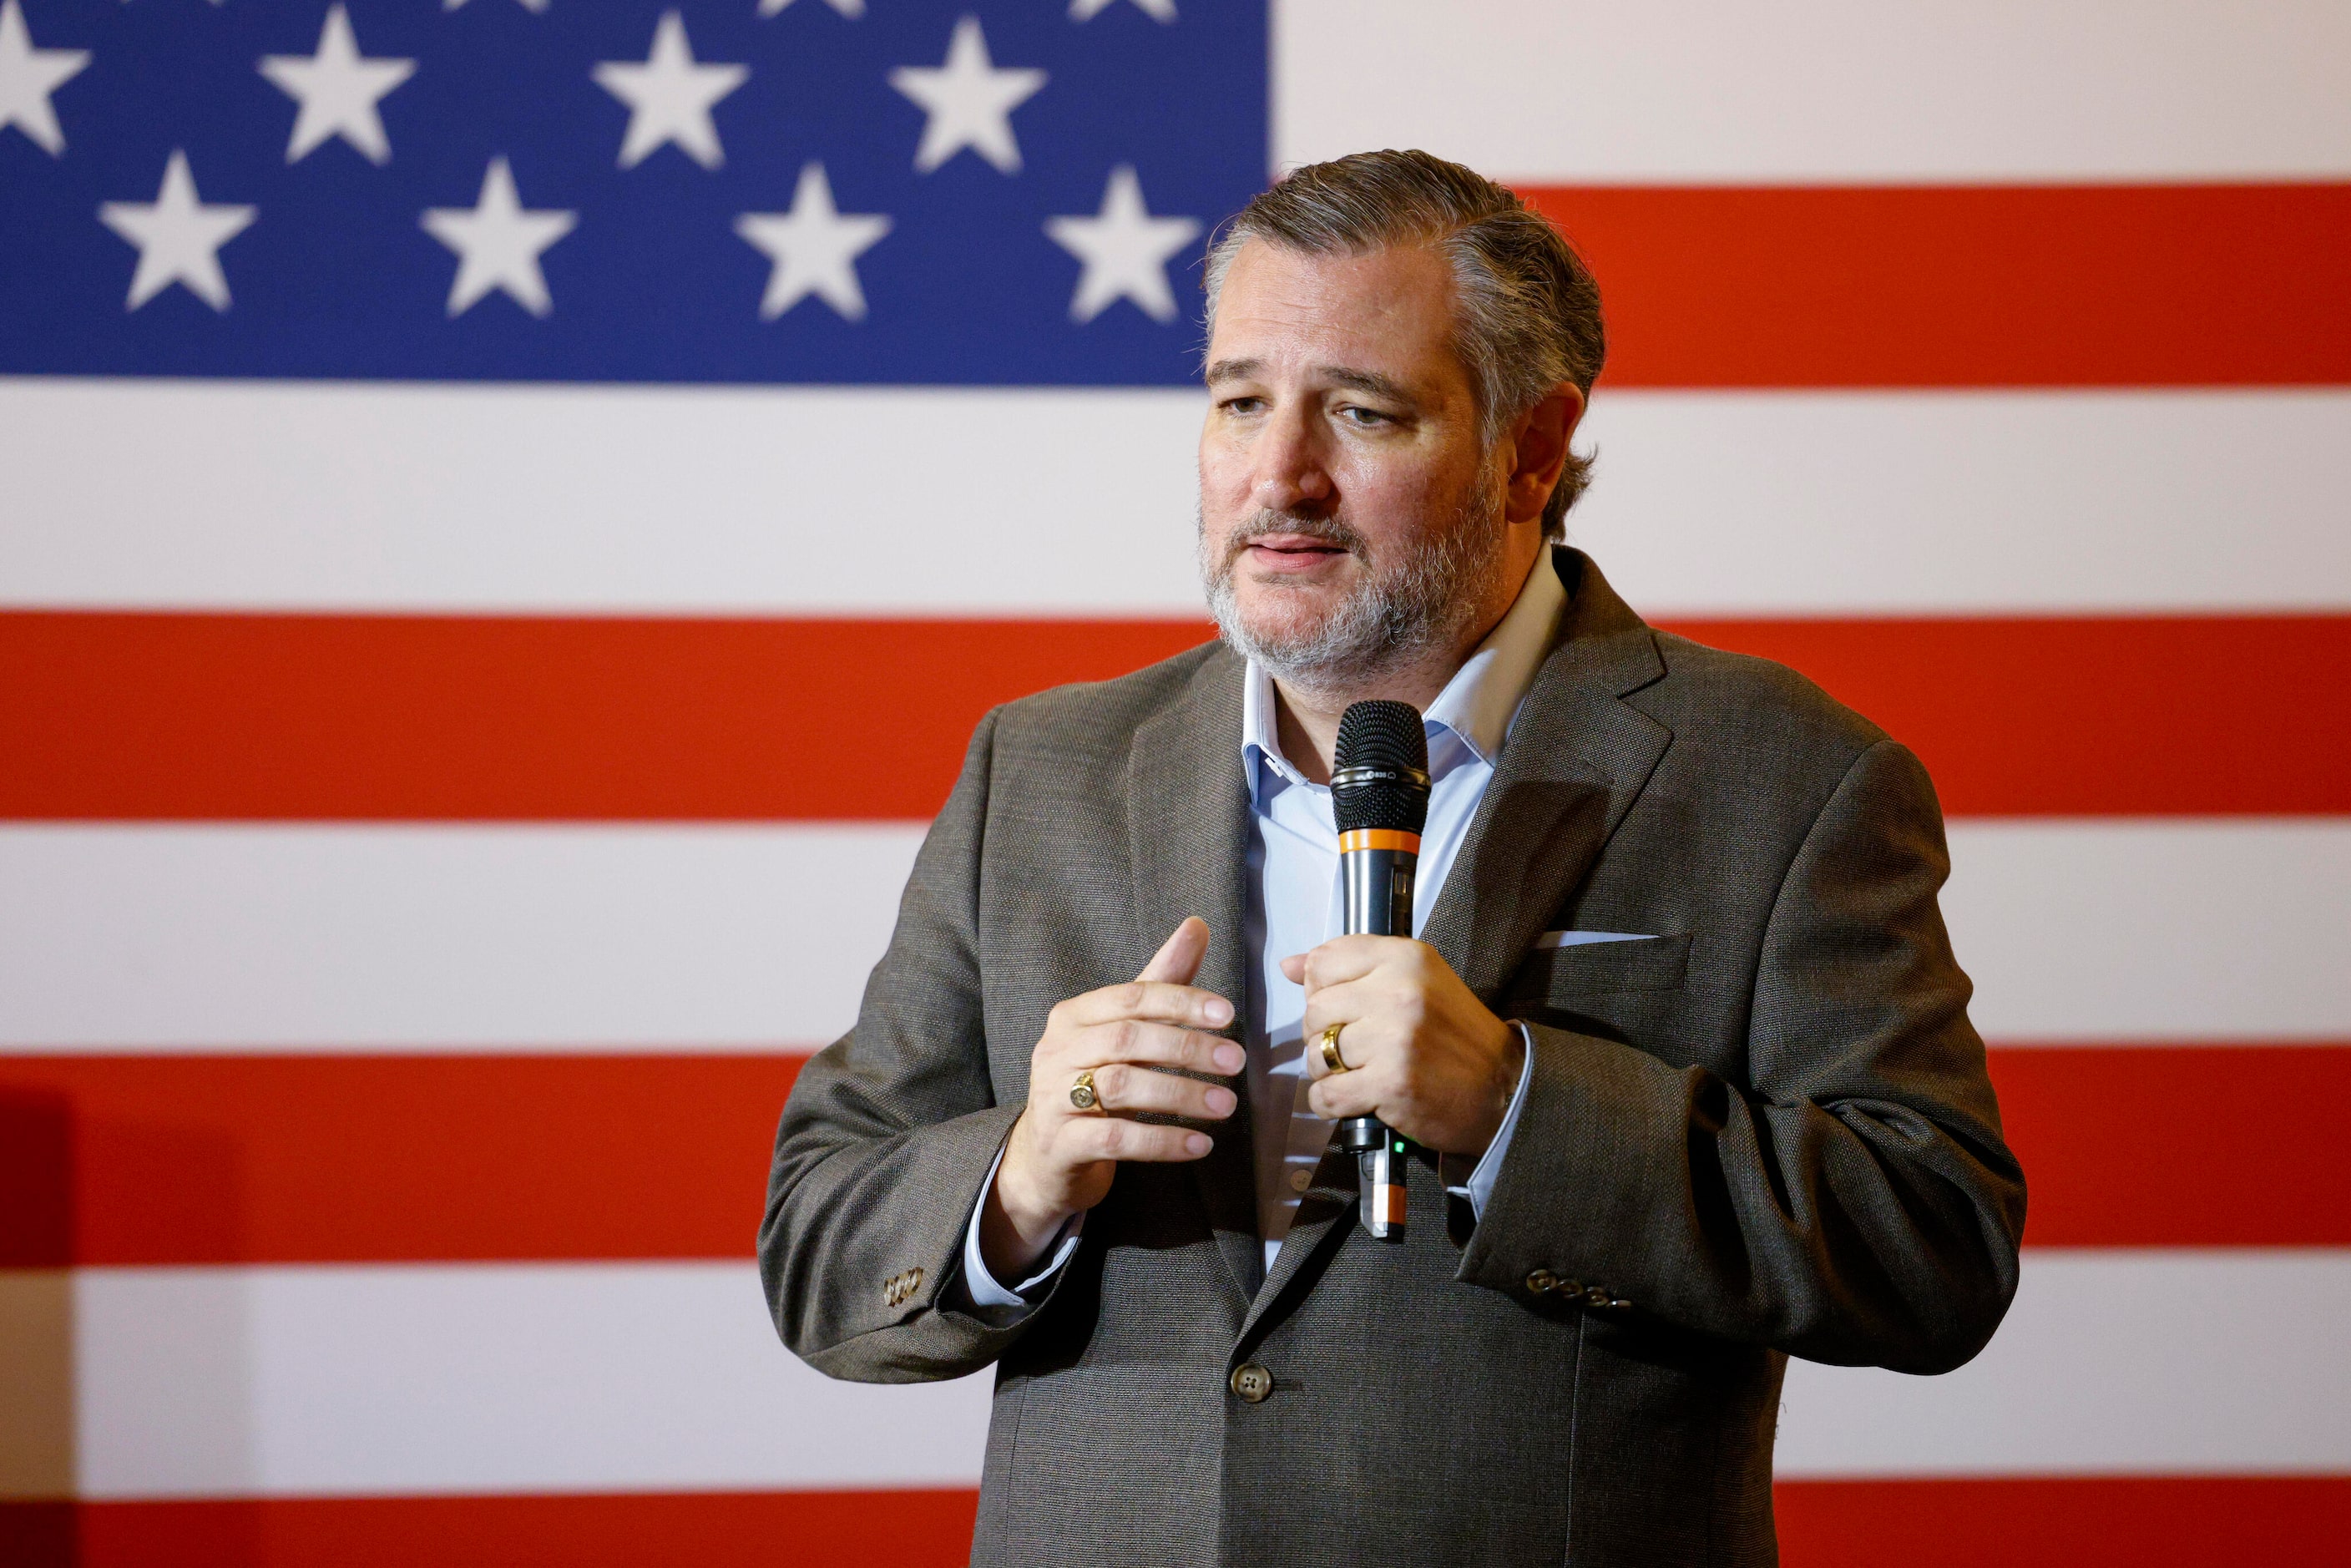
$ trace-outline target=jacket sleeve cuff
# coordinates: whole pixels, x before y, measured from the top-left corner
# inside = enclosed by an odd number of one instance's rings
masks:
[[[1526,1281],[1556,1277],[1583,1283],[1587,1298],[1625,1307],[1617,1291],[1627,1284],[1637,1290],[1655,1276],[1647,1241],[1655,1217],[1646,1212],[1656,1195],[1641,1176],[1687,1155],[1686,1075],[1632,1047],[1570,1031],[1522,1024],[1531,1046],[1521,1092],[1523,1113],[1510,1149],[1495,1149],[1493,1181],[1457,1277],[1465,1281],[1513,1291],[1532,1288]]]
[[[1526,1104],[1534,1071],[1535,1051],[1534,1040],[1525,1023],[1514,1020],[1510,1026],[1519,1031],[1524,1049],[1520,1077],[1502,1121],[1488,1148],[1462,1187],[1454,1189],[1468,1199],[1474,1218],[1482,1220]]]

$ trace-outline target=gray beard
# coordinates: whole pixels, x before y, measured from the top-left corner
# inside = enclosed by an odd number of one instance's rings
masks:
[[[1362,688],[1452,649],[1468,629],[1506,542],[1498,517],[1482,515],[1473,489],[1444,528],[1428,533],[1390,564],[1374,558],[1363,535],[1341,521],[1261,512],[1234,535],[1220,561],[1211,559],[1203,519],[1197,561],[1207,600],[1225,643],[1294,690],[1333,696]],[[1368,568],[1349,598],[1313,625],[1262,635],[1244,622],[1233,579],[1239,552],[1254,538],[1281,533],[1304,535],[1347,550]]]

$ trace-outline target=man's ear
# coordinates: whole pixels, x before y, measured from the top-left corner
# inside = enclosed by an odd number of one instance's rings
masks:
[[[1513,469],[1506,477],[1505,520],[1514,524],[1540,517],[1558,483],[1570,454],[1570,444],[1586,406],[1583,393],[1572,382],[1561,382],[1520,418],[1513,429]]]

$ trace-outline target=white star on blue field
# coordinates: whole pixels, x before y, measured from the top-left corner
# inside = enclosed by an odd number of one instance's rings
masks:
[[[1265,0],[308,0],[257,5],[0,0],[0,373],[461,380],[1176,385],[1196,375],[1205,236],[1267,183],[1267,23]]]

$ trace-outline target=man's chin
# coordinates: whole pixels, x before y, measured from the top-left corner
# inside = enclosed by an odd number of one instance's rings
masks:
[[[1252,572],[1244,566],[1233,575],[1234,598],[1238,611],[1251,627],[1286,625],[1307,629],[1315,627],[1347,605],[1353,596],[1353,581],[1335,570],[1310,576]]]
[[[1361,648],[1333,647],[1328,639],[1329,617],[1281,617],[1262,615],[1240,619],[1241,638],[1235,640],[1240,651],[1261,662],[1278,679],[1311,685],[1323,685],[1335,670],[1353,669],[1364,664],[1369,655]]]
[[[1327,603],[1311,598],[1295,586],[1277,591],[1278,600],[1243,598],[1236,607],[1238,623],[1254,643],[1270,650],[1301,649],[1311,644],[1320,638],[1341,605],[1336,595]]]

